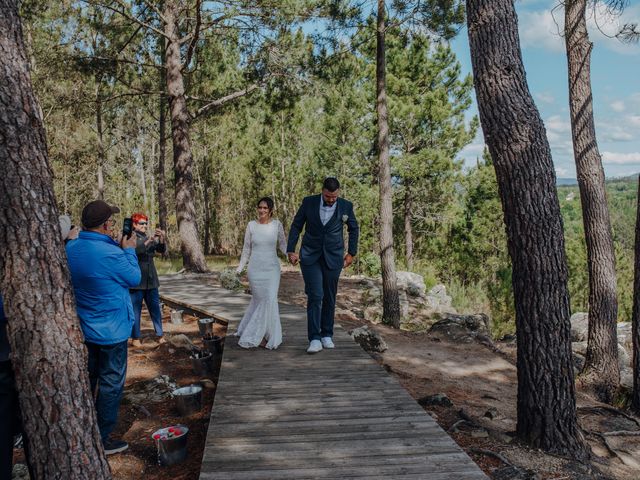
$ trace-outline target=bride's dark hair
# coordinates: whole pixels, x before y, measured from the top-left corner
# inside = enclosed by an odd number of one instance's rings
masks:
[[[273,216],[274,202],[270,197],[263,197],[258,201],[256,206],[260,206],[260,203],[265,202],[267,205],[269,212],[270,216]]]

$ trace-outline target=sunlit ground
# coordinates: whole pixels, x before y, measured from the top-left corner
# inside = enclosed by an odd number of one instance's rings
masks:
[[[183,268],[182,257],[180,256],[173,256],[167,259],[156,256],[154,260],[159,275],[176,273]],[[206,256],[206,261],[210,270],[221,270],[227,267],[237,266],[239,258],[230,256]]]

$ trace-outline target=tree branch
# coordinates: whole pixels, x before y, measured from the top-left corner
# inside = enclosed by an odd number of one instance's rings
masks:
[[[201,23],[202,23],[201,12],[201,0],[197,0],[195,5],[196,11],[196,23],[193,34],[192,38],[187,51],[185,60],[181,67],[181,71],[187,68],[191,61],[195,48],[197,42],[199,38]]]
[[[260,84],[252,84],[244,89],[234,92],[228,95],[212,101],[206,105],[198,109],[192,117],[194,120],[236,99],[244,96],[259,88]]]
[[[131,21],[136,23],[164,37],[168,38],[166,34],[161,30],[149,24],[126,12],[127,5],[120,0],[115,0],[115,3],[123,10],[119,10],[109,5],[97,2],[90,0],[80,0],[87,4],[99,7],[105,8],[126,18]]]

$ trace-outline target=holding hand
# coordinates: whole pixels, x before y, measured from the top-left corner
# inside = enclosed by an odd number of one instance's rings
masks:
[[[353,257],[351,254],[347,253],[344,258],[343,268],[346,268],[351,265],[353,261]]]
[[[122,236],[120,240],[120,244],[122,249],[131,248],[136,248],[137,238],[137,236],[132,234],[128,239],[126,236]]]
[[[299,261],[299,255],[294,252],[287,253],[287,254],[289,262],[293,265],[297,265]]]

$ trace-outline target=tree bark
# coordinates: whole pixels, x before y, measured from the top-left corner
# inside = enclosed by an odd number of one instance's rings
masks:
[[[483,133],[494,163],[505,220],[509,251],[513,268],[512,278],[516,313],[518,386],[517,411],[517,437],[534,447],[583,460],[589,456],[576,419],[575,390],[570,339],[568,273],[564,244],[562,219],[555,184],[555,174],[545,129],[528,87],[521,56],[516,17],[513,0],[468,0],[467,5],[467,20],[475,87]]]
[[[391,184],[389,138],[388,113],[386,97],[385,31],[385,0],[378,0],[377,22],[376,79],[376,89],[377,103],[379,172],[380,206],[380,252],[382,272],[383,296],[383,322],[399,329],[400,323],[400,311],[393,244],[393,230],[392,189]]]
[[[168,213],[166,193],[166,175],[165,171],[166,151],[166,110],[167,108],[165,95],[161,95],[159,102],[159,122],[158,126],[159,130],[158,157],[158,161],[156,175],[156,179],[158,203],[159,224],[161,229],[167,233],[168,222],[167,221]],[[163,93],[166,89],[166,69],[160,68],[160,89]],[[162,256],[167,256],[169,252],[169,241],[168,234],[165,238],[165,251]],[[159,40],[162,42],[162,57],[165,57],[165,41],[164,37]]]
[[[0,197],[0,287],[3,293],[8,322],[8,333],[24,425],[29,441],[29,460],[36,479],[104,479],[111,478],[97,426],[87,372],[87,360],[81,331],[75,312],[75,303],[59,228],[57,211],[42,119],[32,88],[16,0],[0,0],[0,112],[0,187],[4,193]]]
[[[634,377],[631,407],[636,413],[640,413],[640,175],[638,181],[637,211],[636,220],[635,243],[634,280],[632,318],[632,332],[633,354],[632,360],[633,364],[633,379]]]
[[[186,103],[184,83],[181,67],[180,45],[178,41],[177,10],[175,0],[166,1],[166,7],[164,12],[165,22],[165,31],[168,41],[166,48],[167,91],[169,96],[173,146],[175,183],[176,213],[180,237],[184,268],[188,271],[195,272],[204,272],[208,271],[197,228],[194,195],[193,168],[193,159],[190,141],[190,133],[189,116]]]
[[[100,85],[101,79],[100,75],[96,75],[96,126],[98,142],[98,153],[97,182],[97,199],[104,199],[104,166],[106,162],[106,150],[104,146],[104,138],[102,112],[102,100],[100,92]]]
[[[588,36],[585,14],[587,0],[568,0],[565,4],[565,41],[567,54],[570,108],[573,147],[582,208],[587,254],[589,278],[589,328],[587,349],[584,369],[579,378],[580,382],[597,396],[600,401],[612,403],[620,378],[617,342],[617,308],[615,258],[611,226],[605,187],[605,178],[600,154],[597,145],[593,112],[590,72],[590,58],[592,46]]]
[[[408,270],[412,272],[413,266],[413,233],[411,220],[411,216],[413,209],[413,197],[412,199],[410,180],[405,180],[404,211],[404,222],[405,244],[405,254]]]

